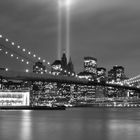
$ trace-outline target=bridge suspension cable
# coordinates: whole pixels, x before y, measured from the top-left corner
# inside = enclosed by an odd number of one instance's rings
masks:
[[[136,79],[140,78],[140,75],[138,75],[136,76],[131,78],[127,80],[124,80],[123,83],[129,83],[133,81],[136,81]]]
[[[0,44],[0,52],[2,52],[4,54],[8,56],[9,55],[9,57],[14,58],[17,60],[23,63],[26,63],[27,65],[29,65],[29,63],[34,63],[35,62],[28,59],[26,56],[22,56],[23,55],[17,54],[17,52],[14,51],[12,51],[10,49],[8,50],[8,49],[6,49],[5,47]],[[9,51],[10,50],[10,51]]]
[[[132,84],[140,82],[140,79],[136,79],[138,80],[129,81],[129,82],[127,83]]]
[[[10,51],[11,52],[25,59],[26,60],[31,61],[29,62],[35,63],[36,61],[37,60],[42,62],[50,66],[50,62],[46,62],[46,61],[47,60],[43,59],[34,53],[31,53],[33,52],[26,50],[28,49],[23,48],[19,45],[17,45],[13,42],[8,40],[10,39],[6,38],[5,38],[1,35],[0,34],[1,43],[0,41],[0,46],[6,49],[8,50],[7,51],[4,53],[9,54],[7,53],[9,49]],[[16,50],[17,48],[17,51],[13,50],[14,49],[10,46],[13,46]],[[21,59],[22,62],[25,60]],[[11,56],[12,57],[13,57],[12,53]],[[18,60],[18,57],[17,58]]]

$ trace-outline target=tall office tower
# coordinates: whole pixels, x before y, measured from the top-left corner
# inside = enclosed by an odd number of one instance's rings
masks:
[[[108,81],[115,81],[115,73],[114,69],[112,69],[108,71]]]
[[[65,52],[64,52],[62,56],[61,61],[63,71],[67,69],[67,58]]]
[[[84,57],[84,71],[87,72],[91,73],[95,75],[97,75],[97,59],[92,57]]]
[[[124,80],[125,76],[124,71],[124,67],[122,66],[114,66],[113,68],[115,72],[115,80],[118,81]]]
[[[100,67],[98,67],[97,70],[97,81],[100,82],[105,82],[106,80],[106,68]]]
[[[100,67],[98,67],[97,70],[97,81],[100,82],[105,83],[107,78],[106,77],[106,68]],[[96,96],[97,98],[101,98],[106,96],[106,87],[102,86],[96,86]]]
[[[125,79],[126,78],[124,70],[124,67],[122,66],[116,66],[118,65],[112,67],[114,68],[112,69],[108,72],[108,81],[113,81],[117,82]]]
[[[72,62],[71,57],[67,65],[67,71],[71,73],[70,74],[76,73],[74,71],[74,66]]]

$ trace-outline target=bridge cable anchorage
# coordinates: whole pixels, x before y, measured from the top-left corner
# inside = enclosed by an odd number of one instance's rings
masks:
[[[29,57],[35,58],[39,61],[43,61],[41,62],[45,63],[50,66],[50,62],[47,62],[47,64],[45,59],[41,59],[41,57],[39,57],[35,54],[32,54],[31,51],[27,51],[24,47],[23,49],[20,45],[15,45],[15,43],[8,40],[10,39],[6,38],[5,38],[1,35],[0,34],[0,39],[1,39],[6,42],[3,43],[7,43],[7,42],[9,43],[5,45],[6,44],[0,44],[2,46],[9,50],[15,54],[33,63],[37,62],[36,61],[32,59],[29,59]],[[23,53],[23,52],[27,54],[24,54],[24,57],[23,54],[20,53],[10,48],[12,47],[9,45],[15,46],[15,48],[19,50]],[[29,64],[29,62],[26,63]],[[17,59],[19,59],[18,57]],[[21,61],[23,61],[22,59]],[[7,46],[8,45],[8,48]]]

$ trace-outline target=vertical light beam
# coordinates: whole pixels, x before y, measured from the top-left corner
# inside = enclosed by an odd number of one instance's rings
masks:
[[[62,13],[61,4],[61,0],[58,0],[58,41],[57,54],[58,59],[62,58],[61,57],[62,45]]]
[[[67,58],[69,61],[70,55],[70,0],[66,0],[66,52]]]
[[[65,48],[67,58],[69,61],[70,55],[70,8],[72,1],[73,0],[58,0],[58,48],[57,46],[58,59],[60,59],[62,51],[62,47],[63,47],[62,43],[64,42],[62,39],[65,39]],[[65,27],[64,25],[65,29],[65,37],[63,38],[62,25],[63,27],[62,23],[63,25],[62,17],[63,13],[61,12],[65,12]],[[62,11],[63,9],[64,7],[64,11]]]

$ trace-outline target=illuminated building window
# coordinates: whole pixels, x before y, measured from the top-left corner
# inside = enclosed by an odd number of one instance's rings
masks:
[[[51,66],[51,71],[53,75],[57,75],[61,74],[62,70],[62,65],[60,60],[58,60],[54,61],[54,62]]]
[[[29,91],[21,92],[6,91],[0,91],[0,106],[29,106],[30,104],[30,93]]]
[[[85,57],[84,60],[84,68],[86,72],[90,72],[91,73],[96,74],[97,70],[97,59],[92,57]]]
[[[40,74],[45,73],[46,69],[46,65],[45,67],[42,62],[38,61],[38,63],[37,61],[33,67],[33,72],[35,73],[39,73]]]

